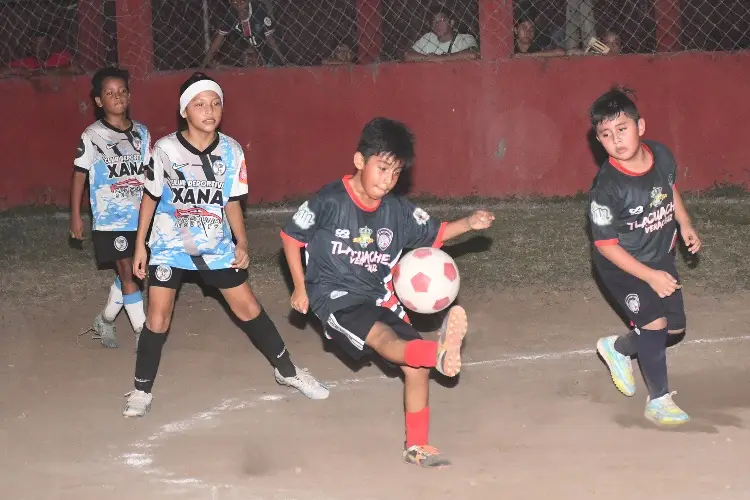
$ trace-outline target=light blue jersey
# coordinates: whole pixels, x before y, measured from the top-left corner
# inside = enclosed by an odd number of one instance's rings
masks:
[[[232,233],[225,215],[225,208],[228,202],[245,197],[248,193],[247,176],[244,154],[241,147],[234,139],[222,134],[204,151],[198,151],[178,132],[160,139],[154,146],[152,165],[147,169],[145,188],[151,195],[160,199],[155,214],[149,244],[151,251],[149,265],[162,265],[189,270],[210,270],[230,268],[234,257],[235,246],[232,239]]]
[[[136,231],[144,180],[144,166],[150,162],[150,134],[143,124],[133,121],[131,127],[126,130],[120,130],[101,120],[89,126],[82,134],[74,164],[76,169],[88,174],[93,229],[97,231]]]

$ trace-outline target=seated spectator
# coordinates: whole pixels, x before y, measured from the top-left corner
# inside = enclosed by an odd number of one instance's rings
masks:
[[[27,57],[9,62],[8,68],[3,68],[2,72],[2,76],[15,76],[30,77],[36,74],[53,70],[63,73],[80,73],[80,70],[73,63],[73,54],[64,48],[62,50],[52,51],[55,44],[53,39],[43,32],[34,32],[29,35],[29,44],[27,50]]]
[[[454,30],[455,18],[452,13],[443,6],[439,5],[430,9],[430,15],[432,30],[421,37],[405,55],[405,61],[436,61],[478,59],[478,46],[474,37],[469,34],[460,34]]]
[[[344,65],[353,64],[355,60],[355,56],[350,47],[347,44],[341,43],[334,48],[330,57],[326,58],[321,61],[323,65]]]
[[[261,65],[267,66],[286,65],[287,61],[281,52],[274,36],[275,23],[267,12],[263,3],[258,0],[230,0],[230,7],[224,14],[217,33],[201,65],[201,69],[205,69],[211,62],[220,49],[228,35],[233,32],[239,35],[255,52],[259,58]]]
[[[618,55],[622,53],[622,41],[619,35],[615,32],[611,30],[606,30],[602,36],[602,42],[609,47],[610,50],[607,55]]]
[[[548,57],[565,55],[565,51],[559,47],[549,48],[540,46],[537,40],[536,33],[536,28],[533,19],[529,17],[524,16],[518,18],[514,29],[515,39],[515,44],[514,53],[518,56],[532,55],[538,57]]]

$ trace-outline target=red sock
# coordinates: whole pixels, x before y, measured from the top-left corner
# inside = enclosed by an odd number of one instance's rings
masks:
[[[425,407],[424,409],[418,412],[405,412],[406,436],[406,447],[408,448],[414,445],[428,445],[429,420],[430,416],[429,407]]]
[[[410,367],[420,368],[421,367],[436,367],[438,345],[436,341],[418,340],[413,340],[406,343],[405,353],[404,356],[405,364]]]

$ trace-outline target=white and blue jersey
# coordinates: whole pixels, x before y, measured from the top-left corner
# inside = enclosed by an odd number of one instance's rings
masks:
[[[189,270],[213,270],[230,268],[234,257],[235,246],[232,239],[232,233],[225,215],[225,208],[228,202],[243,198],[248,194],[247,177],[244,154],[241,147],[234,139],[219,133],[216,140],[203,151],[197,150],[178,132],[160,139],[154,146],[151,165],[146,170],[145,188],[150,195],[159,199],[154,218],[149,243],[151,254],[149,265],[163,265]]]
[[[120,130],[101,120],[89,126],[82,134],[74,164],[77,170],[88,174],[93,231],[137,231],[138,217],[144,182],[144,166],[150,162],[150,134],[143,124],[133,121],[128,129]]]

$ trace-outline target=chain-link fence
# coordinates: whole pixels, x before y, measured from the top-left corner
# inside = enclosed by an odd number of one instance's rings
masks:
[[[733,51],[750,49],[750,0],[495,0],[447,0],[444,5],[426,0],[151,0],[0,0],[0,76],[21,76],[45,71],[80,72],[106,64],[142,65],[148,72],[205,67],[304,66],[366,64],[375,62],[462,59],[501,60],[515,55],[554,56],[593,53],[619,54],[694,51]]]

